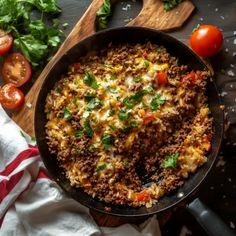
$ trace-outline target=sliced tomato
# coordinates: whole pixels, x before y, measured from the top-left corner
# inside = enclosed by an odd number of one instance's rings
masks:
[[[184,82],[189,81],[193,83],[195,83],[196,77],[196,73],[193,71],[190,72],[190,73],[183,77],[182,81]]]
[[[30,79],[32,72],[31,66],[28,61],[22,54],[18,53],[12,53],[14,54],[10,54],[6,59],[3,64],[2,71],[3,78],[6,83],[11,83],[18,87],[22,86],[24,84]]]
[[[13,38],[10,34],[6,34],[4,31],[0,30],[0,55],[6,54],[10,49],[12,45],[13,42]]]
[[[151,113],[146,113],[143,118],[143,122],[145,125],[155,120],[155,118],[153,114]]]
[[[148,192],[144,191],[143,191],[139,193],[137,193],[135,200],[141,202],[146,202],[150,200],[150,194]]]
[[[158,72],[156,76],[156,81],[158,85],[166,85],[168,83],[167,74],[166,72],[160,71],[162,72]]]
[[[0,88],[0,103],[4,108],[9,109],[15,109],[19,108],[23,105],[24,101],[24,95],[15,85],[8,83],[10,84],[5,84],[4,86]]]

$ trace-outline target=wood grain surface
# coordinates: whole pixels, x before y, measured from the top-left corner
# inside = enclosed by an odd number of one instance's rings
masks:
[[[27,103],[32,105],[30,109],[26,104],[17,112],[13,116],[13,120],[26,132],[30,135],[34,136],[34,110],[37,98],[39,92],[43,82],[51,69],[57,62],[63,54],[76,44],[80,42],[84,38],[94,33],[95,33],[95,25],[96,13],[99,8],[102,4],[104,0],[93,0],[93,1],[85,13],[75,26],[57,52],[51,60],[46,66],[30,90],[26,96]],[[163,4],[161,0],[143,0],[143,7],[138,16],[127,25],[132,26],[142,26],[156,29],[165,30],[169,30],[181,27],[190,15],[194,9],[194,5],[189,1],[185,1],[181,3],[178,7],[171,11],[165,12],[163,8]]]

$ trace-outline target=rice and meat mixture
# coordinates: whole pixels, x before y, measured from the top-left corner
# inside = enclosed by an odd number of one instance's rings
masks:
[[[211,146],[212,132],[212,119],[207,116],[210,112],[206,100],[206,83],[209,73],[205,71],[193,71],[185,65],[179,65],[177,58],[171,56],[164,47],[149,43],[142,45],[138,44],[134,45],[128,44],[117,46],[110,45],[98,54],[78,59],[77,63],[70,66],[68,74],[61,78],[47,97],[45,110],[48,120],[46,125],[47,141],[51,153],[56,155],[59,162],[72,186],[80,187],[88,194],[108,203],[119,205],[128,205],[134,207],[145,205],[150,208],[160,197],[182,185],[187,177],[207,161],[206,155]],[[149,178],[149,184],[145,185],[144,180]]]

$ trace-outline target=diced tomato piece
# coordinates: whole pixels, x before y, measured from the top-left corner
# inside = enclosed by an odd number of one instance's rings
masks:
[[[150,200],[150,194],[148,192],[144,191],[143,191],[139,193],[137,193],[135,200],[141,202],[146,202]]]
[[[183,77],[182,81],[185,82],[189,81],[193,83],[195,83],[196,77],[196,73],[193,71],[191,71],[191,72],[184,77]]]
[[[156,76],[156,81],[158,85],[166,85],[168,83],[167,74],[166,72],[160,71],[162,72],[158,72]]]
[[[155,121],[155,118],[153,114],[151,113],[146,113],[144,117],[143,118],[143,122],[145,125],[153,121],[154,119]]]

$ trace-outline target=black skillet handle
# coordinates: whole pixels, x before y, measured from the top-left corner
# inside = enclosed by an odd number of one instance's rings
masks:
[[[201,226],[202,226],[209,236],[235,236],[235,235],[232,231],[216,214],[203,203],[202,203],[198,198],[193,201],[187,206],[187,210],[192,214]]]

